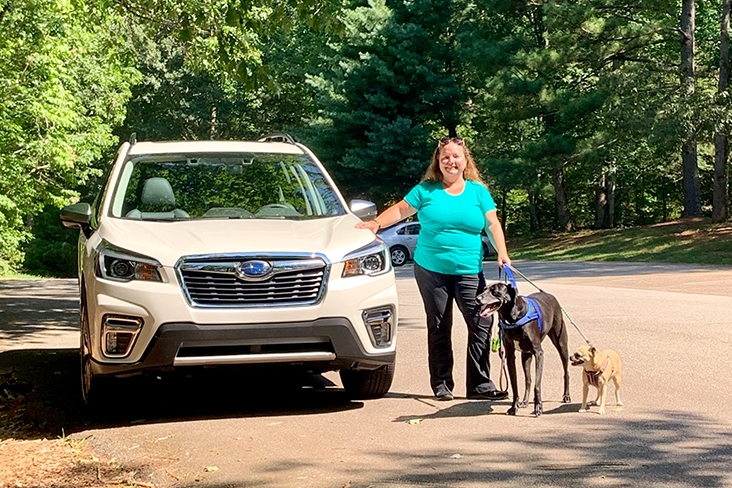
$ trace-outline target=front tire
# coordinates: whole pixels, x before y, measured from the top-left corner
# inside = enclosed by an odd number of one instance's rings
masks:
[[[391,248],[390,251],[392,264],[395,266],[400,266],[404,265],[407,260],[408,256],[408,251],[403,247],[398,245]]]
[[[80,373],[82,398],[85,404],[92,407],[100,403],[103,396],[102,390],[101,379],[93,373],[91,364],[92,360],[91,353],[91,337],[85,293],[85,289],[82,287],[80,310]]]
[[[341,370],[339,373],[345,390],[349,397],[353,399],[377,399],[382,397],[388,392],[393,380],[394,372],[394,364],[389,364],[373,370]]]

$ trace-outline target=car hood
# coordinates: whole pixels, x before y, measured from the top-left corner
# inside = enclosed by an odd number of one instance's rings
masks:
[[[282,220],[225,220],[213,219],[160,222],[110,218],[105,220],[98,229],[98,237],[118,247],[157,259],[163,266],[172,266],[183,256],[210,254],[247,253],[322,253],[332,262],[341,261],[344,256],[374,241],[374,236],[368,229],[356,229],[355,224],[361,220],[349,213],[343,216],[302,221]]]

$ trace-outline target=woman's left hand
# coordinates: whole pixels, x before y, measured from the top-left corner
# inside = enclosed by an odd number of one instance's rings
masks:
[[[499,267],[503,268],[504,265],[511,265],[511,261],[507,254],[499,254],[497,259]]]

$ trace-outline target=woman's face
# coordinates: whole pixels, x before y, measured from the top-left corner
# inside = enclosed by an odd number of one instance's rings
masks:
[[[462,177],[467,164],[464,151],[463,146],[453,142],[449,142],[440,149],[439,154],[439,166],[444,179],[450,181],[454,181]]]

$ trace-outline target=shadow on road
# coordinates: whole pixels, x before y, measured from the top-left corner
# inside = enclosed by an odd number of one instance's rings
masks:
[[[700,415],[660,411],[655,418],[645,421],[637,421],[592,415],[577,415],[575,433],[585,433],[568,437],[566,431],[560,430],[532,435],[532,429],[523,424],[515,429],[493,432],[469,450],[461,453],[460,462],[445,462],[450,456],[439,450],[428,451],[419,456],[409,456],[396,452],[390,454],[404,457],[404,463],[397,472],[383,473],[379,481],[373,480],[372,486],[402,483],[407,486],[448,486],[475,483],[508,483],[512,486],[699,486],[715,487],[729,486],[729,467],[732,460],[732,433]],[[497,446],[519,445],[524,454],[517,458],[515,454],[501,453]],[[532,418],[526,422],[541,422]]]
[[[179,374],[167,376],[140,376],[110,380],[106,385],[109,392],[100,405],[92,409],[83,404],[80,394],[78,349],[27,349],[0,353],[0,384],[4,379],[10,390],[0,397],[0,413],[14,405],[21,418],[0,415],[0,441],[11,428],[1,422],[24,422],[23,437],[34,438],[65,435],[85,430],[142,424],[190,420],[290,415],[306,415],[362,408],[363,403],[349,400],[343,390],[321,375],[294,376],[285,372],[223,368],[212,370],[197,370],[185,375]]]
[[[418,451],[401,449],[395,445],[386,450],[380,445],[364,456],[380,456],[397,462],[382,466],[364,480],[347,481],[343,486],[362,488],[481,486],[519,487],[524,486],[566,487],[575,486],[654,487],[730,487],[730,466],[732,462],[732,433],[700,415],[665,410],[651,419],[634,421],[614,416],[577,415],[572,429],[545,430],[541,425],[542,420],[515,418],[515,427],[499,429],[482,436],[477,434],[459,447],[426,447]],[[233,486],[276,487],[280,481],[268,481],[269,475],[277,466],[265,465],[243,474],[241,484],[200,481],[177,485],[176,488],[223,488]],[[331,478],[349,480],[353,472],[330,472]],[[455,405],[456,409],[470,408],[464,405]]]
[[[72,331],[79,330],[79,297],[75,287],[75,280],[12,281],[6,280],[0,280],[0,309],[2,316],[0,323],[0,338],[10,341],[14,344],[27,343],[28,337],[40,332],[56,330],[61,331]]]

